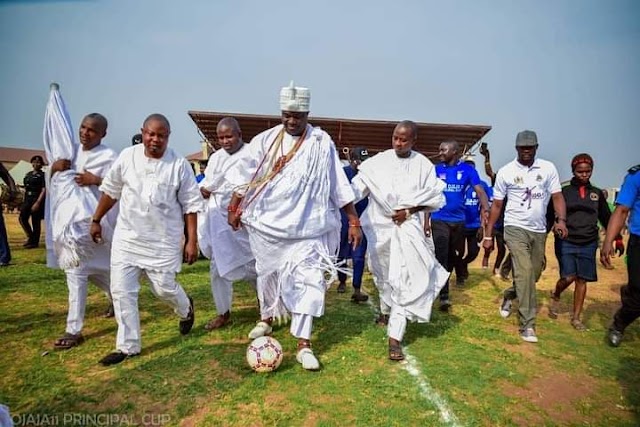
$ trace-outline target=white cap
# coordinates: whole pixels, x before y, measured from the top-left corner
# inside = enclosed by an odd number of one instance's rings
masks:
[[[280,107],[281,111],[304,112],[309,112],[310,102],[310,92],[308,88],[302,87],[295,87],[293,81],[291,81],[289,86],[282,88],[280,92]]]

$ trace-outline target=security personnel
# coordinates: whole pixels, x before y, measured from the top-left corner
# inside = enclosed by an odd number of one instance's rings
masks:
[[[45,199],[45,174],[42,170],[44,163],[43,156],[37,155],[32,157],[30,161],[34,169],[27,173],[23,180],[25,191],[25,198],[20,210],[19,221],[28,239],[23,246],[28,249],[36,248],[38,247],[41,234],[41,222],[44,217]],[[31,220],[31,225],[28,221]]]
[[[628,243],[627,260],[628,284],[620,289],[622,305],[615,314],[607,335],[609,343],[616,348],[620,345],[625,328],[640,316],[640,164],[629,169],[617,198],[615,209],[610,220],[600,254],[601,263],[608,268],[612,268],[610,259],[614,252],[613,242],[622,229],[628,216],[629,216],[628,226],[630,234]]]

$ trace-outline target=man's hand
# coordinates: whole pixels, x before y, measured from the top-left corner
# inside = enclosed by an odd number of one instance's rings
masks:
[[[85,170],[81,173],[77,173],[74,180],[80,186],[87,186],[92,185],[99,186],[101,183],[101,178]]]
[[[348,228],[348,241],[351,245],[353,250],[354,249],[359,246],[362,240],[362,236],[361,227],[359,226],[351,226],[351,224]]]
[[[568,230],[564,221],[560,221],[555,223],[552,229],[553,231],[559,238],[564,239],[568,236]]]
[[[92,222],[90,228],[90,235],[94,243],[101,244],[103,241],[101,233],[101,227],[100,223]]]
[[[51,165],[49,169],[50,169],[51,175],[55,174],[57,172],[61,172],[67,170],[71,168],[71,161],[67,159],[59,159],[54,162]]]
[[[186,242],[184,250],[184,262],[188,263],[190,265],[194,263],[197,260],[198,256],[198,250],[197,243],[195,240],[191,240]]]
[[[400,225],[408,219],[410,215],[408,209],[401,209],[395,211],[391,218],[396,225]]]
[[[488,235],[485,237],[483,237],[482,247],[487,251],[489,252],[493,251],[494,247],[494,239]]]
[[[40,204],[39,202],[35,202],[31,207],[31,213],[36,212],[40,210]]]
[[[209,199],[211,192],[207,190],[203,187],[200,187],[200,192],[203,198],[205,199]]]
[[[614,252],[613,247],[611,243],[605,240],[600,251],[600,260],[603,266],[608,269],[614,269],[613,265],[611,263],[611,258]]]

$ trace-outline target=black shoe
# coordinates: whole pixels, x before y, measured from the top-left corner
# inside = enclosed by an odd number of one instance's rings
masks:
[[[463,288],[465,285],[465,280],[467,280],[463,277],[457,277],[456,280],[456,287],[459,288]]]
[[[443,312],[448,312],[450,308],[452,305],[449,299],[447,298],[448,299],[441,300],[440,303],[439,310]]]
[[[188,297],[190,304],[189,312],[187,318],[183,320],[180,320],[179,325],[180,334],[184,335],[188,334],[192,328],[195,320],[195,317],[193,301],[191,297]]]
[[[113,303],[112,305],[111,303],[108,308],[103,315],[104,318],[112,318],[115,316]]]
[[[138,356],[139,353],[130,354],[124,353],[120,351],[109,353],[109,354],[101,359],[99,363],[104,366],[108,366],[118,364],[129,358],[133,357]]]
[[[345,293],[346,291],[346,284],[344,282],[340,282],[337,288],[337,292],[340,293]]]
[[[609,329],[607,336],[609,344],[614,347],[618,347],[622,341],[623,333],[617,330],[612,327],[612,328]]]
[[[364,294],[359,291],[355,292],[354,292],[351,297],[351,301],[355,303],[364,302],[368,301],[369,297],[368,295]]]

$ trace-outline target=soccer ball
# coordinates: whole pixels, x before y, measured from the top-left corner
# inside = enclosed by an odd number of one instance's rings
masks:
[[[249,365],[255,372],[270,372],[276,370],[283,360],[283,352],[281,344],[275,339],[269,336],[263,336],[257,338],[250,343],[247,349],[246,358]]]

